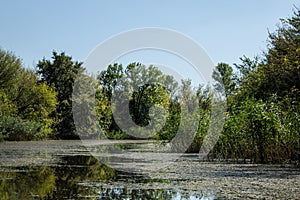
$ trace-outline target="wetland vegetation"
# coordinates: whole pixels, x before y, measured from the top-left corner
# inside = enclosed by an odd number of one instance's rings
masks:
[[[219,63],[215,68],[212,76],[215,81],[213,88],[204,85],[194,86],[190,80],[177,80],[173,77],[165,74],[156,67],[133,62],[127,66],[116,63],[109,65],[107,69],[94,76],[87,77],[96,85],[95,100],[95,107],[97,122],[106,138],[111,139],[110,143],[104,144],[104,140],[90,146],[106,151],[114,146],[128,151],[132,154],[99,154],[91,156],[90,149],[80,143],[75,127],[71,105],[79,99],[72,99],[74,82],[78,74],[84,74],[85,70],[81,62],[73,61],[71,56],[53,51],[52,60],[43,59],[39,61],[35,69],[23,68],[21,59],[6,50],[0,50],[0,141],[0,199],[157,199],[298,199],[300,195],[300,115],[300,10],[296,8],[292,17],[282,20],[276,31],[269,34],[267,49],[260,58],[241,57],[241,63],[231,66],[225,63]],[[155,160],[157,152],[149,150],[149,146],[167,144],[180,132],[190,138],[191,119],[182,119],[183,107],[193,114],[192,117],[197,119],[197,129],[189,146],[183,155],[170,154],[166,155],[176,157],[159,170],[153,167],[163,164]],[[222,132],[217,142],[204,160],[200,159],[198,153],[207,134],[212,114],[212,101],[226,103],[226,118]],[[154,124],[158,131],[149,136],[147,132],[139,131],[139,137],[130,134],[122,129],[132,130],[128,124],[121,126],[112,113],[118,109],[120,117],[129,113],[134,124],[143,127]],[[128,103],[128,113],[112,104],[113,93],[125,102],[123,90],[130,96]],[[100,136],[92,127],[86,134],[86,138]],[[127,170],[136,167],[146,167],[139,173],[135,170]],[[135,91],[128,90],[128,85],[136,85]],[[214,97],[213,91],[221,93],[221,98]],[[168,112],[163,118],[162,108]],[[161,106],[152,110],[154,104]]]

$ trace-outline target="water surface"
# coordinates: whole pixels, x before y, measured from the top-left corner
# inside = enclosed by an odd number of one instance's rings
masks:
[[[0,192],[1,200],[26,199],[104,199],[204,199],[203,194],[192,191],[186,191],[173,188],[148,187],[147,189],[141,185],[160,183],[159,184],[169,183],[171,180],[163,179],[153,179],[144,174],[130,173],[114,169],[102,163],[94,157],[83,147],[79,141],[49,141],[47,142],[7,142],[0,144],[1,151],[0,158]],[[128,149],[133,149],[139,146],[127,141],[126,144],[113,144]]]
[[[212,163],[200,161],[197,154],[184,154],[173,163],[155,171],[120,170],[112,167],[92,156],[88,150],[78,141],[42,141],[38,142],[8,142],[0,143],[0,200],[29,199],[43,199],[47,200],[58,199],[172,199],[279,199],[300,199],[300,169],[291,165],[269,165],[239,164],[220,162]],[[155,160],[153,152],[148,152],[149,143],[133,141],[101,143],[99,148],[107,149],[114,145],[130,151],[136,154],[140,150],[145,153],[138,159],[132,159],[122,154],[113,154],[114,165],[122,167],[147,165],[150,160]]]

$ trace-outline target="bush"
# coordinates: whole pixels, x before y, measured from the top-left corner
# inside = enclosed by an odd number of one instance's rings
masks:
[[[0,140],[18,141],[23,140],[32,140],[41,138],[43,134],[42,131],[42,124],[38,122],[30,121],[23,120],[17,117],[6,116],[2,116],[1,118],[0,116]]]

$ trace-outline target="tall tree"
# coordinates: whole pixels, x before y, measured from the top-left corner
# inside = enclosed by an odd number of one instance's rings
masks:
[[[234,77],[233,72],[233,68],[229,65],[225,63],[219,63],[215,68],[215,69],[212,76],[216,82],[214,86],[215,87],[217,91],[224,91],[226,97],[231,94],[235,87]]]
[[[172,93],[176,92],[177,84],[173,77],[165,75],[157,68],[153,66],[147,67],[139,63],[130,63],[124,71],[121,65],[117,64],[109,65],[107,70],[101,72],[98,77],[99,87],[96,93],[97,114],[99,119],[99,123],[109,137],[120,137],[119,133],[123,133],[112,115],[112,110],[117,110],[119,118],[124,117],[130,121],[127,125],[130,127],[131,122],[141,127],[153,124],[155,120],[159,119],[157,114],[153,122],[153,116],[151,115],[153,110],[151,110],[155,104],[159,104],[171,113],[167,118],[167,124],[171,127],[170,123],[175,123],[175,121],[172,122],[171,117],[177,110],[170,111],[172,105],[175,109],[175,105],[170,101],[172,97]],[[115,106],[111,104],[113,92],[117,98],[118,103]]]
[[[78,73],[82,73],[84,70],[81,63],[72,61],[72,57],[68,56],[63,52],[59,54],[54,51],[52,57],[52,61],[44,59],[40,61],[37,66],[37,71],[41,76],[41,80],[46,82],[54,86],[58,94],[57,96],[58,100],[58,105],[56,109],[52,114],[58,121],[55,127],[54,127],[58,134],[58,137],[63,138],[70,138],[77,137],[75,131],[75,127],[72,112],[72,95],[74,82]]]
[[[265,100],[275,94],[281,99],[288,95],[294,97],[298,100],[300,100],[300,69],[300,10],[296,10],[293,16],[289,18],[280,20],[282,23],[274,33],[269,33],[269,40],[267,52],[265,52],[265,60],[259,64],[253,75],[251,74],[253,77],[251,81],[256,87],[254,87],[252,93],[257,97]]]
[[[263,60],[258,60],[256,57],[253,61],[246,57],[241,59],[242,64],[236,65],[237,73],[235,76],[237,86],[227,100],[230,106],[228,110],[228,117],[218,144],[215,149],[221,149],[225,157],[236,158],[249,158],[256,162],[282,162],[282,160],[293,160],[299,162],[300,154],[300,138],[299,132],[300,122],[299,118],[300,82],[300,14],[300,10],[297,10],[292,17],[282,20],[282,23],[275,32],[269,34],[269,45]],[[214,76],[219,80],[223,80],[225,91],[228,92],[227,76]],[[222,72],[218,75],[227,75]]]
[[[21,73],[22,69],[22,65],[21,60],[11,53],[0,49],[0,88],[6,88],[12,85],[14,85],[13,84],[20,73]]]
[[[29,69],[25,69],[22,67],[21,60],[11,53],[0,50],[0,75],[1,79],[0,84],[0,137],[1,135],[8,140],[23,140],[36,139],[48,136],[52,133],[51,125],[53,124],[53,120],[50,116],[50,113],[54,111],[57,103],[56,97],[56,93],[53,88],[45,83],[40,83],[37,74],[33,71]]]
[[[12,102],[12,98],[10,98],[12,92],[17,90],[15,83],[17,83],[18,76],[22,73],[22,69],[21,60],[11,53],[0,49],[0,116],[2,116],[13,115],[17,113],[17,109],[16,105]]]

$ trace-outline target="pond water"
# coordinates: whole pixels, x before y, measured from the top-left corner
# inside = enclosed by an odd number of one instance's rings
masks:
[[[76,199],[200,199],[203,197],[199,194],[179,191],[175,189],[165,189],[155,188],[143,189],[136,187],[127,187],[127,184],[137,184],[163,182],[166,180],[156,180],[134,174],[129,174],[120,172],[106,166],[93,157],[89,156],[61,156],[61,162],[51,166],[34,166],[12,167],[1,167],[0,171],[1,175],[0,194],[2,195],[1,199]],[[119,186],[114,186],[114,182],[118,182]]]
[[[203,199],[266,199],[280,198],[285,199],[298,199],[300,195],[300,169],[293,166],[271,166],[213,163],[200,162],[196,154],[184,154],[171,165],[153,172],[146,171],[138,173],[134,171],[125,171],[113,168],[90,155],[89,151],[78,141],[42,141],[40,142],[8,142],[0,143],[0,200],[28,199],[100,199]],[[117,145],[130,150],[142,149],[145,151],[144,141],[136,146],[136,141],[128,141],[121,144],[116,142],[102,145]],[[142,163],[148,161],[145,159]],[[125,161],[121,159],[120,163]]]

